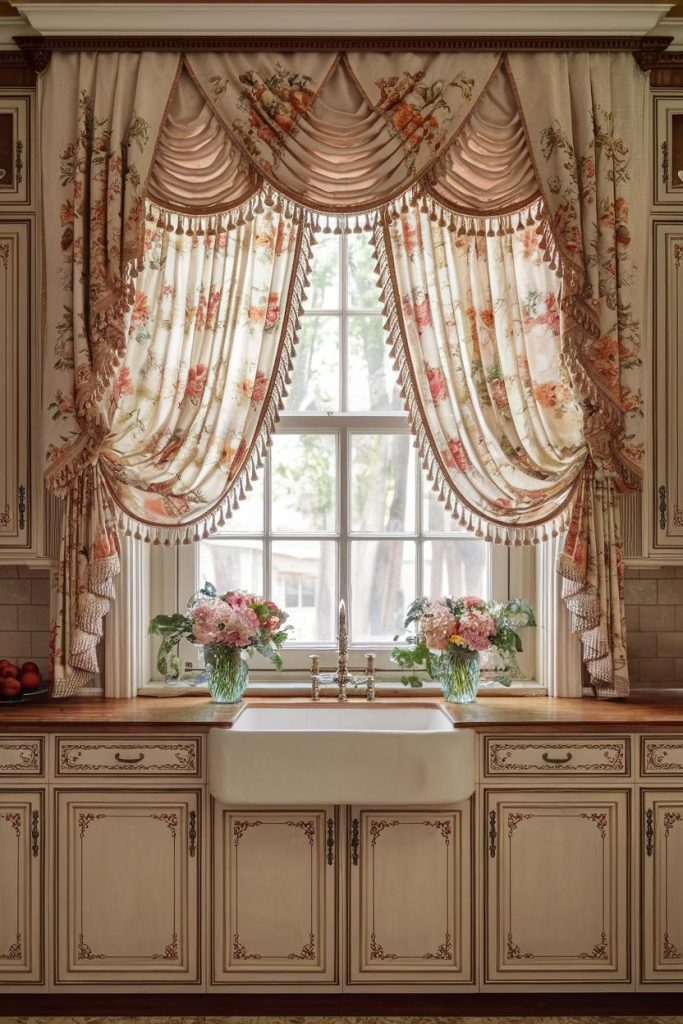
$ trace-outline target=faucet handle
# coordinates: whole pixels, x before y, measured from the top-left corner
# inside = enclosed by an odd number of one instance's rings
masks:
[[[366,659],[366,699],[369,701],[374,701],[376,696],[375,691],[375,680],[374,676],[375,660],[375,656],[372,652],[365,655]]]
[[[320,700],[320,681],[319,677],[320,661],[319,655],[309,656],[311,664],[310,668],[311,680],[311,699],[316,702]]]

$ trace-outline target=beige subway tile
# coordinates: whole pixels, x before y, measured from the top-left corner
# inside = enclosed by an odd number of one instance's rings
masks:
[[[18,574],[18,569],[14,566],[4,566],[0,565],[0,580],[12,579],[16,579]]]
[[[676,607],[675,612],[675,616],[676,630],[680,630],[683,631],[683,605],[681,605]]]
[[[3,631],[0,631],[0,656],[11,660],[22,659],[26,659],[31,657],[31,632],[13,631]]]
[[[8,579],[0,583],[0,605],[15,605],[20,604],[22,605],[31,603],[31,584],[29,581]]]
[[[49,631],[31,631],[31,657],[47,657],[49,650]]]
[[[683,658],[675,658],[675,683],[679,686],[683,686]]]
[[[35,605],[49,605],[50,601],[50,586],[48,580],[34,580],[30,582],[31,592],[31,603]]]
[[[49,579],[49,569],[32,566],[21,566],[18,573],[19,577],[33,580],[44,579]]]
[[[640,569],[640,579],[661,579],[674,578],[675,574],[675,568],[664,566],[650,569]]]
[[[640,659],[628,655],[628,671],[631,684],[640,681]]]
[[[683,578],[683,567],[676,567],[675,570],[675,576],[678,580]]]
[[[662,580],[657,582],[658,592],[658,603],[666,605],[671,604],[678,605],[683,604],[683,579],[679,580]]]
[[[657,604],[658,594],[658,582],[654,580],[630,580],[626,579],[624,584],[625,590],[625,603],[629,605],[652,605]]]
[[[625,608],[625,614],[626,628],[629,633],[632,631],[638,631],[640,628],[640,606],[636,605],[627,605]]]
[[[50,629],[50,609],[49,605],[35,604],[21,608],[20,624],[22,629],[46,631]]]
[[[638,658],[649,657],[657,657],[658,652],[657,647],[657,634],[653,632],[652,633],[634,632],[627,636],[627,650],[628,654]]]
[[[647,685],[658,683],[672,683],[674,679],[674,672],[675,670],[673,658],[647,658],[641,660],[640,668],[641,676],[641,682]]]
[[[629,566],[625,566],[624,575],[626,579],[636,579],[640,578],[640,570]]]
[[[18,631],[19,610],[18,606],[4,605],[0,613],[0,625],[3,631]],[[22,615],[28,606],[21,606]],[[0,657],[4,656],[0,654]]]
[[[666,658],[673,657],[683,657],[683,633],[679,632],[673,632],[671,633],[665,633],[657,634],[657,656]]]
[[[655,606],[643,606],[639,611],[640,630],[644,632],[664,632],[676,630],[675,617],[676,608],[672,605],[657,605]]]

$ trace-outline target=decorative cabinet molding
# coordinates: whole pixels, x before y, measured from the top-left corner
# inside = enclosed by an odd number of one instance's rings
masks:
[[[10,985],[19,987],[44,984],[43,867],[44,798],[41,790],[4,790],[0,791],[0,923],[0,986]]]
[[[351,808],[351,823],[357,822],[358,855],[350,865],[349,982],[356,984],[465,984],[473,982],[472,943],[471,802],[453,809],[383,810]]]
[[[653,405],[653,476],[655,487],[653,515],[653,552],[671,552],[683,557],[683,412],[680,401],[683,385],[683,224],[654,220],[654,307],[653,386],[656,399]]]
[[[213,965],[212,980],[214,984],[316,984],[337,982],[336,929],[337,858],[335,851],[336,816],[334,807],[277,811],[233,811],[216,802],[214,809],[212,924],[213,932]]]
[[[630,977],[629,848],[629,791],[562,790],[558,789],[523,792],[487,791],[485,797],[487,835],[491,821],[497,834],[488,846],[485,892],[486,916],[484,982],[490,984],[512,983],[556,986],[571,983],[626,983]]]
[[[616,736],[592,738],[554,736],[548,739],[537,740],[527,736],[509,737],[483,737],[484,773],[485,777],[521,779],[552,775],[579,779],[583,777],[588,781],[603,777],[628,777],[630,773],[630,747],[628,738]]]
[[[123,790],[97,792],[56,790],[56,986],[148,986],[156,984],[195,987],[200,981],[199,946],[200,922],[198,884],[197,827],[200,792]]]
[[[30,511],[32,400],[30,380],[31,364],[31,323],[33,272],[32,245],[33,222],[29,219],[9,220],[2,218],[0,222],[0,390],[0,553],[9,550],[21,553],[31,546]]]
[[[661,736],[641,737],[641,775],[649,777],[683,777],[683,736]]]
[[[0,88],[0,207],[28,207],[33,202],[32,189],[32,150],[30,140],[33,94],[24,92],[19,93],[10,89]]]
[[[646,983],[662,983],[672,985],[679,991],[683,982],[683,789],[679,790],[645,790],[641,793],[643,830],[641,846],[643,897],[642,949],[641,954],[641,982]]]
[[[654,150],[653,183],[654,188],[653,203],[654,208],[667,207],[678,212],[683,209],[683,95],[680,90],[675,92],[664,91],[655,93],[653,99]]]
[[[14,778],[39,778],[43,776],[45,768],[44,759],[44,737],[39,737],[1,735],[0,740],[0,778],[7,776]]]
[[[113,736],[92,739],[79,736],[57,737],[55,745],[55,776],[59,778],[92,776],[100,781],[105,778],[137,777],[143,781],[152,777],[202,778],[201,738],[197,737],[136,737],[129,735],[119,737]]]

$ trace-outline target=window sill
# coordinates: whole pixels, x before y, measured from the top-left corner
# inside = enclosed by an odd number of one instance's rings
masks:
[[[270,697],[291,698],[310,697],[311,690],[310,683],[265,679],[250,682],[245,692],[246,697]],[[208,688],[205,683],[195,683],[191,680],[167,681],[151,681],[138,687],[137,696],[144,697],[208,696]],[[487,683],[481,684],[478,689],[478,697],[500,697],[547,696],[547,688],[536,682],[519,680],[512,683],[510,687]],[[420,688],[405,687],[399,682],[377,682],[376,687],[377,697],[412,699],[440,696],[442,690],[438,684],[429,681]],[[337,692],[333,685],[322,685],[320,691],[322,697],[335,697]],[[362,685],[348,690],[349,697],[364,697],[366,689]]]

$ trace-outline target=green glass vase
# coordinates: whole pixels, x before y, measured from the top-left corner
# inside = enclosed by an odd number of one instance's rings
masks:
[[[233,648],[220,644],[211,644],[203,646],[204,658],[207,673],[207,681],[209,692],[214,702],[219,703],[236,703],[240,701],[248,683],[248,664],[239,648]]]
[[[439,670],[439,680],[444,698],[447,702],[461,704],[474,702],[476,698],[479,679],[480,663],[480,655],[478,651],[462,650],[455,652],[450,652],[441,656]]]

